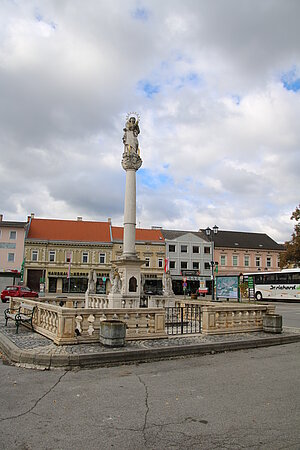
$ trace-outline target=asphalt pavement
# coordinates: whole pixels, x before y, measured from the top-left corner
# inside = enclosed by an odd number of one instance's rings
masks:
[[[300,343],[188,358],[89,370],[69,371],[42,371],[20,368],[0,363],[0,449],[38,450],[101,449],[141,450],[146,449],[200,449],[214,450],[256,449],[263,450],[300,449],[300,385],[299,381],[300,361]]]

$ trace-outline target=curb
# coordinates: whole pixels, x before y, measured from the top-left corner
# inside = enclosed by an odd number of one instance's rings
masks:
[[[125,351],[117,351],[101,353],[72,355],[62,355],[38,354],[33,350],[21,350],[12,342],[0,332],[0,349],[4,354],[11,364],[17,365],[23,367],[42,369],[47,370],[57,368],[68,370],[83,368],[88,368],[122,364],[131,364],[137,362],[144,362],[189,356],[197,356],[212,353],[217,353],[229,351],[234,351],[300,342],[300,333],[286,336],[279,335],[254,339],[246,339],[242,341],[231,341],[207,344],[192,344],[188,345]]]

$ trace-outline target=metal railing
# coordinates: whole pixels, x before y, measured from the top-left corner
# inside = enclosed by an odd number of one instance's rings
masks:
[[[201,307],[198,305],[185,305],[187,306],[173,307],[169,307],[165,308],[166,312],[165,323],[167,335],[191,334],[201,333]]]

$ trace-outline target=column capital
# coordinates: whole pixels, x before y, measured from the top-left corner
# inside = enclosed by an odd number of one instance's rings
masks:
[[[132,151],[132,153],[130,152],[131,153],[124,152],[122,156],[122,161],[121,163],[124,170],[133,170],[137,171],[141,166],[142,164],[142,160],[138,154],[136,152]]]

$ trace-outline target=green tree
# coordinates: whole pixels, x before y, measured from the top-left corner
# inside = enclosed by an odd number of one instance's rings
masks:
[[[295,224],[294,230],[291,241],[285,243],[285,252],[282,253],[280,257],[280,264],[281,268],[286,267],[291,265],[294,266],[300,266],[300,222],[299,224],[300,218],[300,203],[299,205],[292,214],[291,219],[296,221],[296,226]]]

